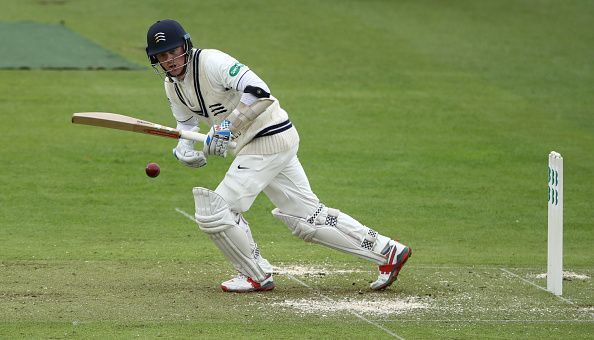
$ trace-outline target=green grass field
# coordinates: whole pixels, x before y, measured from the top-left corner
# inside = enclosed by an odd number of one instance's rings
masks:
[[[216,159],[200,170],[185,168],[170,155],[174,140],[70,124],[73,111],[107,111],[136,116],[167,125],[174,125],[160,79],[148,68],[143,71],[78,71],[0,70],[0,188],[0,338],[391,338],[421,339],[532,338],[594,338],[594,181],[594,3],[590,1],[170,1],[1,1],[0,21],[65,22],[66,27],[140,65],[148,64],[144,52],[146,28],[158,18],[178,18],[199,47],[222,49],[248,65],[266,81],[298,127],[302,140],[299,154],[313,188],[326,205],[343,210],[383,234],[398,238],[415,250],[397,283],[385,292],[371,292],[367,285],[377,275],[372,264],[298,239],[269,212],[274,208],[263,194],[246,215],[263,253],[279,270],[276,290],[261,294],[225,294],[217,286],[235,273],[212,243],[184,213],[193,214],[192,186],[215,188],[232,160]],[[565,161],[564,268],[583,277],[565,280],[562,299],[544,291],[547,254],[547,155],[552,149],[561,152]],[[365,303],[390,310],[403,303],[421,307],[390,314],[370,313],[355,307]],[[146,163],[159,162],[162,174],[154,180],[144,176]]]

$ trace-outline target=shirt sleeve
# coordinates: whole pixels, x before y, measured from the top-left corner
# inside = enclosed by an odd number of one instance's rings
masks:
[[[238,84],[243,76],[249,71],[249,67],[241,63],[226,53],[216,50],[211,50],[208,61],[205,65],[205,69],[208,80],[214,86],[223,91],[232,89],[238,91]]]
[[[270,90],[265,82],[260,78],[251,70],[250,70],[244,74],[240,80],[237,85],[237,91],[244,92],[240,100],[243,103],[249,106],[258,99],[256,96],[251,93],[244,91],[247,86],[251,86],[260,88],[269,93],[270,93]]]

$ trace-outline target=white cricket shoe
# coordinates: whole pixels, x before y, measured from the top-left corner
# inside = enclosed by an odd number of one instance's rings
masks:
[[[267,291],[274,289],[275,285],[273,281],[272,274],[268,274],[268,275],[264,281],[259,283],[255,281],[251,278],[244,275],[240,273],[235,277],[229,280],[222,283],[220,287],[223,291],[228,292],[236,292],[240,293],[244,292]]]
[[[371,283],[370,288],[374,290],[383,290],[392,284],[396,279],[401,269],[408,259],[412,254],[412,250],[408,247],[396,241],[390,240],[390,245],[385,252],[388,262],[384,265],[380,265],[378,278],[375,282]]]

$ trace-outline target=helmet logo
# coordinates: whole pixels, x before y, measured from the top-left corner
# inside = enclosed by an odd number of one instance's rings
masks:
[[[160,32],[159,32],[154,35],[155,43],[158,43],[162,41],[166,41],[165,34],[166,33]]]

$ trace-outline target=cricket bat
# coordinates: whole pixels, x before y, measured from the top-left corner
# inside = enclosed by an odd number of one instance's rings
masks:
[[[196,132],[179,130],[169,127],[132,117],[113,113],[101,112],[83,112],[79,113],[74,113],[72,117],[72,123],[79,124],[96,126],[135,132],[177,139],[185,139],[203,143],[206,139],[207,135]],[[237,145],[233,142],[229,142],[229,146],[232,150]]]

